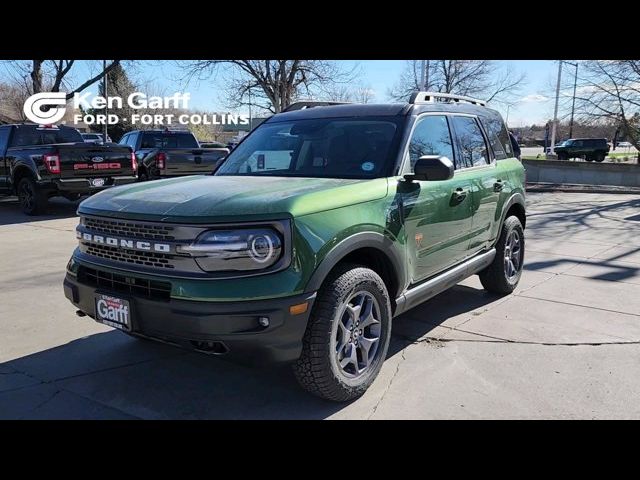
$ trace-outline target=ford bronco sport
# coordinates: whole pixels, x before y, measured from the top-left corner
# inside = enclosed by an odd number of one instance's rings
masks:
[[[158,340],[212,354],[227,354],[260,361],[292,362],[295,375],[304,388],[326,399],[344,401],[360,396],[375,379],[387,354],[393,318],[476,273],[487,290],[505,295],[513,291],[521,276],[524,257],[525,204],[523,166],[513,155],[508,133],[500,115],[479,101],[451,95],[419,92],[406,104],[365,105],[293,106],[256,127],[229,155],[214,174],[161,180],[110,189],[85,200],[79,207],[78,246],[69,262],[63,291],[82,314],[134,336]]]

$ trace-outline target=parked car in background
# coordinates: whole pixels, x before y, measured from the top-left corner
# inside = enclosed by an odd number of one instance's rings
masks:
[[[137,164],[132,150],[128,147],[115,144],[100,145],[84,141],[79,131],[74,128],[63,126],[43,126],[31,124],[0,125],[0,193],[17,194],[23,212],[29,215],[45,214],[48,198],[55,196],[62,196],[70,200],[77,200],[83,195],[91,194],[118,185],[122,185],[136,181]]]
[[[100,144],[104,143],[104,139],[103,134],[95,133],[81,133],[82,139],[87,143],[95,143]],[[107,143],[111,143],[112,139],[107,135]]]
[[[227,148],[226,144],[219,142],[200,142],[200,146],[203,148]]]
[[[633,146],[630,142],[624,141],[623,142],[619,142],[617,145],[617,147],[626,148],[630,148]]]
[[[164,129],[166,130],[137,130],[126,133],[121,139],[119,143],[130,147],[134,150],[139,166],[138,177],[140,181],[188,175],[212,173],[222,160],[230,151],[226,148],[202,148],[191,131]]]
[[[566,160],[570,158],[583,158],[588,161],[603,162],[610,150],[611,149],[606,138],[583,138],[581,139],[570,139],[560,144],[556,145],[554,150],[557,155],[559,160]]]

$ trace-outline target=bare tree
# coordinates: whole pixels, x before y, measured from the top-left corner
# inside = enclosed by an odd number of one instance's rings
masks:
[[[70,79],[76,60],[29,60],[27,61],[5,61],[15,86],[21,85],[29,95],[46,91],[59,92],[63,88],[67,90],[67,100],[71,99],[75,93],[79,92],[101,80],[105,75],[120,64],[121,60],[113,60],[108,63],[105,69],[101,68],[87,79],[76,85]]]
[[[184,73],[183,80],[189,81],[194,79],[205,80],[219,73],[225,76],[227,87],[225,91],[229,108],[252,105],[274,113],[280,112],[300,97],[313,97],[331,85],[346,84],[354,80],[355,70],[343,70],[337,62],[318,60],[199,60],[180,63]]]
[[[433,91],[478,97],[497,103],[509,102],[515,96],[523,85],[525,80],[524,74],[517,74],[509,64],[503,68],[496,61],[482,60],[431,60],[429,64],[428,79],[428,90]],[[394,100],[401,101],[406,101],[413,92],[419,90],[421,77],[421,61],[408,61],[398,81],[388,92],[388,96]]]
[[[578,79],[579,84],[576,95],[576,113],[584,121],[592,123],[606,121],[613,122],[619,126],[622,132],[635,147],[640,151],[640,60],[618,60],[612,61],[594,60],[580,62],[580,73]]]
[[[371,87],[367,85],[359,85],[352,87],[349,85],[337,84],[328,89],[328,90],[318,97],[318,100],[328,101],[345,102],[360,103],[364,104],[371,103],[375,98],[375,93]]]

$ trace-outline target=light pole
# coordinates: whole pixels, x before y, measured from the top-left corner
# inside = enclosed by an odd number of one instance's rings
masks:
[[[420,91],[427,91],[429,87],[429,74],[430,60],[421,60],[421,78],[419,88]]]
[[[561,79],[562,69],[562,65],[563,61],[561,59],[558,63],[558,71],[556,91],[556,95],[554,111],[554,116],[553,120],[551,141],[550,152],[551,156],[555,154],[555,143],[557,127],[557,118],[559,98]]]
[[[249,111],[249,133],[252,129],[252,108],[251,97],[251,89],[250,86],[248,90],[249,100],[249,105],[248,103]]]
[[[426,62],[425,85],[425,90],[427,90],[428,92],[429,86],[429,76],[430,60],[427,60]]]
[[[104,96],[106,100],[105,109],[105,121],[103,131],[103,143],[107,143],[108,132],[107,131],[108,107],[109,102],[108,101],[108,80],[107,75],[108,74],[104,73],[103,80],[104,92]],[[106,72],[106,60],[103,60],[103,72]]]
[[[577,86],[578,62],[572,63],[574,62],[563,61],[566,63],[575,67],[574,83],[573,92],[572,104],[570,124],[569,133],[569,138],[573,137],[574,114],[575,108],[575,103]]]

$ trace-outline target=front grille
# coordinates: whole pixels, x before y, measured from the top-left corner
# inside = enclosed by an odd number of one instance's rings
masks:
[[[82,222],[87,228],[95,232],[119,236],[170,241],[175,239],[172,233],[175,227],[163,225],[153,225],[121,220],[111,220],[85,217]]]
[[[176,268],[171,262],[173,255],[151,252],[147,252],[124,249],[105,245],[93,244],[85,243],[86,249],[86,253],[102,258],[110,260],[145,266],[173,269]]]
[[[156,300],[169,300],[171,292],[171,283],[167,282],[148,280],[140,278],[112,273],[96,269],[86,267],[81,265],[78,270],[78,281],[83,284],[99,288],[104,288],[108,290],[144,297]]]

